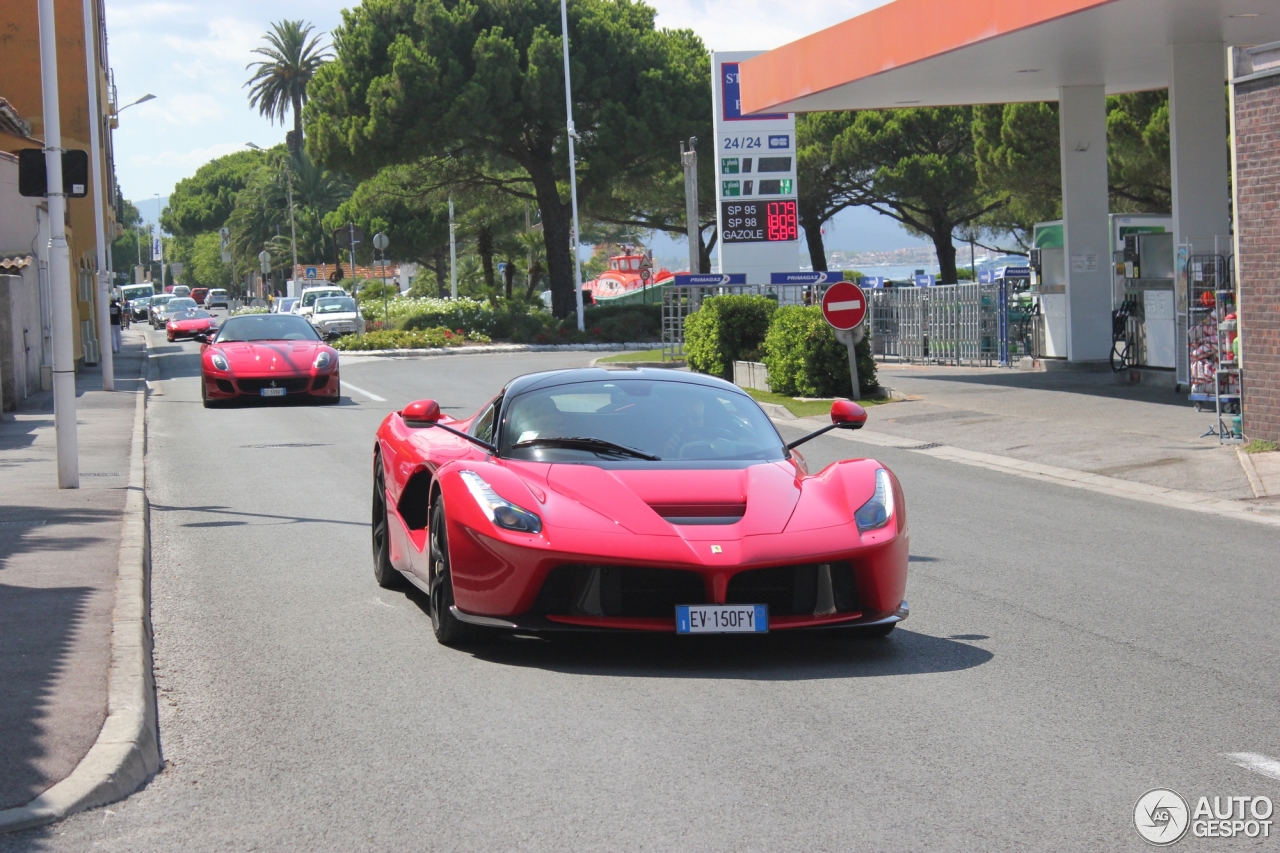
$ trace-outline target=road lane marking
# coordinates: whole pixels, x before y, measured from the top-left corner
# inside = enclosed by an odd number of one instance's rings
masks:
[[[370,392],[353,385],[345,381],[340,381],[341,386],[366,397],[375,402],[386,402],[386,399]]]
[[[1280,780],[1280,761],[1261,754],[1244,752],[1245,753],[1224,753],[1223,755],[1238,766],[1273,779]]]

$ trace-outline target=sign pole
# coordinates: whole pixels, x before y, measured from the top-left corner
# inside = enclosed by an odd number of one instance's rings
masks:
[[[867,299],[861,288],[852,282],[840,281],[828,288],[822,297],[821,308],[825,320],[835,331],[836,340],[846,344],[852,381],[852,399],[858,402],[861,398],[856,356],[856,346],[866,334],[863,324],[868,312]]]
[[[579,224],[576,188],[576,169],[575,140],[577,136],[573,119],[570,75],[569,36],[567,18],[566,0],[561,0],[560,4],[562,27],[562,41],[567,119],[567,132],[570,175],[570,188],[573,230],[571,244],[574,268],[575,300],[578,331],[584,331],[581,267],[578,250],[579,232]]]
[[[75,375],[72,339],[71,270],[65,230],[66,203],[63,182],[61,136],[54,7],[54,0],[38,0],[38,11],[47,189],[47,201],[50,230],[48,253],[50,291],[52,304],[53,372],[56,450],[59,488],[74,489],[79,487]]]
[[[684,143],[680,144],[685,186],[687,231],[689,243],[689,273],[700,274],[700,235],[698,211],[697,162],[696,137],[690,137],[687,150]]]
[[[454,222],[454,208],[452,196],[449,196],[449,239],[450,261],[450,284],[451,298],[456,300],[458,297],[456,241],[456,226]]]

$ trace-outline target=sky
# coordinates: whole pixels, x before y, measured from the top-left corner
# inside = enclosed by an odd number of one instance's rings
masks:
[[[116,169],[122,190],[151,222],[175,183],[209,160],[244,148],[248,141],[266,147],[283,141],[287,127],[273,124],[249,107],[244,81],[250,76],[244,67],[256,58],[252,52],[273,21],[301,18],[325,33],[341,22],[341,9],[352,6],[350,0],[161,0],[108,0],[106,7],[109,53],[121,104],[127,104],[148,93],[157,98],[126,110],[115,133]],[[660,27],[693,29],[711,50],[770,49],[883,4],[884,0],[648,0],[657,11]],[[830,249],[887,249],[921,243],[892,221],[861,208],[839,216],[828,227]]]

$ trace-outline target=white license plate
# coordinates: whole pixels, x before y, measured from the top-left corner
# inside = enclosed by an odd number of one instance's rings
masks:
[[[276,397],[285,396],[286,392],[286,388],[262,388],[260,391],[261,396],[268,397]]]
[[[704,633],[764,633],[768,631],[768,605],[677,605],[676,610],[676,631],[681,634]]]

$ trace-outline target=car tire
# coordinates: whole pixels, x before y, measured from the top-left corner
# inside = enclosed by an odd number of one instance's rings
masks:
[[[389,554],[389,516],[386,505],[385,494],[385,480],[380,453],[375,453],[374,464],[374,483],[371,530],[375,580],[381,588],[393,590],[403,589],[406,585],[406,580],[391,562]]]
[[[207,397],[207,389],[203,373],[200,378],[202,404],[205,409],[210,409],[217,408],[219,404],[219,401],[212,400]]]
[[[437,492],[431,512],[428,539],[429,558],[432,569],[431,588],[428,607],[434,634],[438,642],[446,646],[454,646],[478,641],[483,638],[483,629],[459,620],[450,609],[454,604],[448,546],[446,515],[442,496]]]

